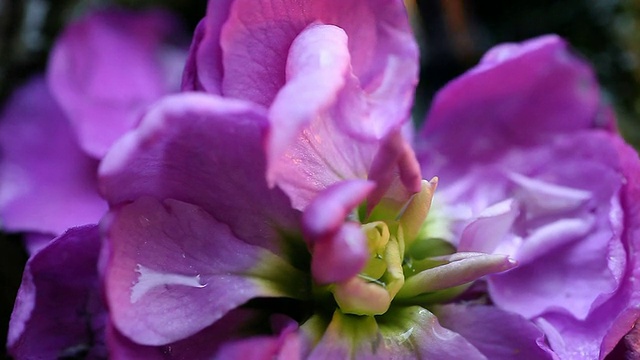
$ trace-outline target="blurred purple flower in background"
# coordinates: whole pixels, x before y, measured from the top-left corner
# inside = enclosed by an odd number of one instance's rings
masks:
[[[178,90],[186,53],[180,41],[180,24],[170,13],[158,10],[148,10],[144,12],[136,12],[120,10],[109,10],[93,13],[73,23],[62,33],[52,51],[47,71],[47,75],[52,93],[67,114],[83,150],[93,157],[101,158],[118,138],[136,125],[148,106],[164,95]]]
[[[97,192],[96,174],[98,163],[81,150],[67,118],[51,95],[45,80],[41,77],[36,77],[14,93],[5,107],[0,125],[0,145],[2,149],[2,160],[0,164],[0,213],[2,217],[2,226],[5,231],[26,231],[32,234],[26,239],[35,249],[70,227],[79,224],[97,223],[108,208]],[[30,237],[42,237],[44,241],[29,241]]]
[[[28,238],[40,238],[48,239],[61,234],[69,227],[97,222],[107,210],[106,204],[97,193],[96,172],[99,161],[115,139],[135,126],[147,106],[165,94],[178,90],[180,76],[186,54],[185,49],[168,41],[180,27],[169,13],[158,11],[139,13],[116,10],[94,12],[70,24],[56,42],[48,66],[46,80],[37,76],[15,93],[5,107],[0,125],[0,147],[2,154],[0,165],[0,213],[4,231],[26,231],[32,233]],[[43,241],[35,241],[33,246],[38,247]]]
[[[53,98],[41,78],[15,94],[2,126],[29,139],[26,123],[46,130],[35,145],[62,157],[77,156],[80,166],[58,159],[66,187],[41,186],[82,207],[75,192],[96,196],[96,159],[101,159],[97,184],[110,209],[99,225],[71,228],[29,259],[11,322],[8,346],[16,359],[86,356],[126,359],[276,358],[603,359],[632,329],[640,314],[637,261],[640,160],[618,135],[613,114],[603,101],[590,67],[570,53],[562,39],[552,35],[492,49],[476,67],[449,84],[436,96],[425,126],[414,139],[407,139],[409,112],[418,70],[418,51],[401,1],[306,1],[228,0],[212,2],[196,30],[182,78],[183,93],[167,96],[166,77],[180,60],[178,53],[160,45],[167,15],[149,12],[140,22],[123,13],[107,13],[104,18],[124,22],[115,34],[100,22],[78,22],[80,28],[97,24],[94,31],[67,31],[53,53],[47,77]],[[3,175],[22,165],[25,176],[47,180],[52,165],[3,134]],[[54,218],[55,230],[15,226],[11,229],[60,235],[64,228],[84,223],[68,212],[64,222]],[[61,126],[25,114],[29,97],[38,98]],[[85,55],[102,49],[78,45],[88,35],[122,57],[115,60]],[[131,32],[141,37],[138,46],[124,41]],[[126,82],[113,85],[114,73],[126,75]],[[47,132],[61,132],[46,146]],[[40,205],[24,202],[25,212]],[[58,323],[70,331],[56,333]]]

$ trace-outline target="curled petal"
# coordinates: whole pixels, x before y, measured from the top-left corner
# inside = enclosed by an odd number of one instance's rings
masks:
[[[519,186],[516,192],[516,196],[520,199],[522,204],[526,207],[526,217],[531,218],[552,215],[557,215],[575,210],[586,204],[594,195],[589,191],[563,186],[556,185],[539,180],[534,179],[513,173],[509,175],[510,179]]]
[[[400,129],[408,119],[413,90],[417,79],[417,45],[412,37],[403,2],[378,0],[364,2],[351,0],[309,1],[255,1],[237,0],[210,3],[206,19],[199,27],[197,38],[193,44],[184,82],[189,89],[201,86],[207,91],[227,97],[241,99],[270,108],[269,117],[273,125],[267,139],[268,159],[267,179],[270,185],[278,185],[290,198],[294,208],[302,211],[320,190],[338,181],[366,177],[379,140],[389,133]]]
[[[615,127],[609,110],[601,101],[598,86],[588,65],[570,53],[564,41],[552,35],[515,45],[500,46],[489,53],[480,65],[451,83],[440,92],[428,117],[418,152],[422,165],[441,179],[441,193],[468,206],[472,217],[482,209],[508,198],[516,199],[520,214],[496,249],[503,250],[507,242],[509,251],[522,264],[509,272],[491,275],[488,279],[490,297],[497,306],[535,320],[543,328],[553,350],[562,358],[604,358],[632,327],[638,316],[638,293],[635,257],[638,236],[637,209],[638,156],[612,131]]]
[[[372,210],[375,206],[389,190],[395,179],[399,179],[404,187],[406,200],[411,195],[420,192],[422,176],[421,177],[420,166],[410,145],[404,138],[400,131],[394,131],[381,141],[381,145],[373,159],[368,176],[370,180],[375,181],[377,186],[375,191],[369,196],[368,203],[368,210]]]
[[[515,187],[521,202],[529,200],[532,204],[522,203],[522,215],[512,231],[522,235],[520,245],[514,247],[513,257],[522,265],[508,273],[490,276],[489,288],[495,303],[506,309],[530,318],[540,315],[552,309],[572,315],[579,319],[585,319],[591,310],[611,296],[619,286],[627,264],[625,247],[622,237],[624,208],[619,200],[621,188],[625,181],[621,175],[622,170],[614,144],[621,140],[605,132],[595,131],[560,138],[538,149],[536,162],[544,162],[544,166],[537,165],[535,174],[542,179],[554,179],[554,191],[547,186],[539,190],[538,195],[546,193],[547,203],[546,215],[542,215],[536,197],[524,196],[520,187]],[[573,195],[578,201],[567,201],[566,189],[570,185],[574,190]],[[587,200],[578,200],[586,193],[590,194]],[[532,216],[526,216],[529,209],[533,212]]]
[[[267,178],[271,186],[277,184],[289,195],[295,208],[303,210],[319,191],[338,181],[365,177],[376,146],[376,139],[363,139],[358,136],[360,132],[349,131],[346,123],[351,120],[366,123],[369,119],[362,99],[363,93],[359,87],[348,86],[353,80],[346,36],[343,30],[333,25],[314,24],[305,29],[295,40],[291,47],[287,67],[287,82],[278,94],[269,112],[271,125],[267,138],[268,161]]]
[[[511,231],[517,216],[519,215],[519,209],[516,202],[512,199],[508,199],[486,209],[474,220],[468,225],[463,230],[458,248],[459,251],[474,251],[490,253],[494,252],[499,245],[504,242],[506,236]]]
[[[314,241],[328,235],[335,233],[339,229],[350,214],[362,203],[373,188],[374,184],[368,181],[362,180],[351,180],[340,182],[331,186],[319,194],[309,206],[304,210],[302,221],[305,235],[309,240]]]
[[[358,224],[350,222],[343,225],[338,232],[327,238],[322,239],[313,244],[311,268],[314,279],[320,284],[325,284],[343,281],[356,275],[362,270],[366,263],[369,256],[366,237]]]
[[[335,102],[346,82],[346,77],[350,71],[350,57],[347,47],[347,37],[342,29],[331,25],[313,24],[308,27],[295,39],[290,48],[286,74],[287,82],[279,92],[270,109],[270,119],[272,126],[268,140],[269,156],[275,159],[280,158],[302,130],[313,120],[327,110]]]
[[[536,229],[526,238],[518,249],[515,258],[522,264],[524,264],[538,260],[543,256],[559,248],[577,240],[585,240],[594,230],[596,223],[592,216],[583,218],[564,218],[540,227]]]
[[[528,318],[539,315],[550,309],[560,309],[583,319],[587,316],[596,300],[603,294],[611,294],[617,286],[616,282],[611,273],[607,259],[608,244],[611,235],[602,230],[595,230],[588,234],[583,233],[590,227],[583,225],[581,221],[566,220],[556,223],[550,228],[539,231],[551,231],[547,234],[534,234],[538,239],[524,239],[524,245],[530,240],[542,248],[534,249],[539,255],[535,254],[533,247],[528,249],[523,246],[516,258],[522,258],[524,263],[511,273],[493,275],[489,281],[489,289],[495,303],[508,310],[516,312]],[[562,230],[559,234],[552,231]]]

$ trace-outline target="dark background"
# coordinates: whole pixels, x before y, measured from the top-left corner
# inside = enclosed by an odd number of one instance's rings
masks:
[[[484,51],[495,44],[507,41],[517,41],[542,34],[557,33],[570,41],[577,52],[593,63],[603,87],[603,95],[616,109],[623,134],[638,150],[640,143],[640,2],[633,0],[543,0],[529,1],[495,0],[419,0],[411,5],[416,33],[422,45],[422,67],[421,80],[416,97],[415,116],[417,123],[423,118],[432,96],[446,82],[475,64]],[[92,8],[113,4],[133,8],[163,6],[180,15],[186,28],[191,31],[205,12],[206,0],[19,0],[0,0],[0,110],[8,94],[31,75],[44,70],[51,43],[66,22]],[[19,234],[5,234],[0,232],[0,348],[0,359],[5,353],[4,344],[9,318],[27,256],[22,247]]]

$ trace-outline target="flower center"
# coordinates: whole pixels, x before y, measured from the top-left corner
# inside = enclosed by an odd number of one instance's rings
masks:
[[[423,181],[421,192],[415,195],[405,204],[401,204],[389,199],[383,199],[372,211],[361,226],[361,230],[366,235],[369,258],[366,264],[359,274],[346,281],[334,284],[330,289],[338,305],[343,313],[362,315],[379,315],[385,313],[389,308],[391,303],[405,283],[404,265],[406,248],[414,243],[426,219],[438,180],[434,178],[431,182]]]
[[[437,185],[437,177],[429,181],[423,180],[421,191],[404,204],[387,198],[383,199],[364,220],[360,230],[365,234],[369,256],[364,266],[357,275],[346,280],[331,284],[327,288],[332,294],[342,313],[373,316],[385,314],[394,303],[405,305],[423,305],[446,300],[458,295],[467,288],[470,283],[479,278],[490,273],[505,271],[516,264],[506,256],[471,252],[457,252],[453,245],[442,238],[450,226],[444,218],[436,216],[427,217],[431,206],[433,195]]]
[[[335,284],[331,290],[338,305],[344,313],[348,313],[360,315],[377,315],[385,313],[388,309],[392,301],[404,283],[404,278],[402,266],[404,247],[404,242],[402,234],[391,234],[388,225],[380,220],[362,225],[362,230],[366,233],[370,257],[364,269],[356,276],[346,281]]]

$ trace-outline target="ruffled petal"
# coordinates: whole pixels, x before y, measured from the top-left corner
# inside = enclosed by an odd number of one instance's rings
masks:
[[[551,136],[559,134],[569,134],[581,129],[602,128],[614,128],[610,118],[605,116],[606,110],[600,99],[600,90],[592,70],[585,62],[570,53],[565,42],[558,37],[550,35],[537,38],[520,44],[502,45],[492,50],[480,65],[445,86],[436,97],[420,135],[419,152],[423,166],[429,168],[428,176],[438,175],[444,183],[452,182],[469,170],[470,165],[477,162],[488,162],[502,155],[506,148],[537,144]]]
[[[485,209],[480,215],[466,226],[463,231],[459,240],[458,251],[472,251],[492,253],[502,244],[510,232],[519,213],[518,205],[512,199],[508,199]],[[505,253],[500,251],[498,249],[498,253]],[[511,255],[511,252],[506,253]]]
[[[123,137],[105,158],[100,168],[100,182],[103,195],[112,204],[131,201],[147,194],[159,199],[172,198],[200,206],[218,220],[230,226],[237,236],[247,242],[272,249],[278,253],[283,245],[282,233],[293,232],[297,227],[298,213],[292,209],[286,196],[278,189],[268,189],[264,176],[266,168],[262,140],[267,124],[265,111],[245,102],[230,100],[204,94],[186,93],[167,97],[154,106],[136,130]]]
[[[271,108],[270,118],[274,125],[267,141],[269,165],[267,175],[270,185],[278,185],[288,194],[295,208],[302,211],[318,191],[331,184],[344,179],[366,178],[368,168],[377,149],[377,141],[406,122],[417,75],[417,47],[410,33],[405,10],[401,1],[330,1],[326,2],[254,1],[211,3],[205,23],[198,28],[205,33],[194,41],[185,80],[186,84],[211,84],[202,86],[224,96],[248,100]]]
[[[588,201],[560,206],[567,198],[566,192],[545,191],[548,205],[546,210],[541,211],[539,201],[518,183],[513,191],[522,203],[521,216],[511,230],[513,234],[520,235],[519,244],[511,247],[515,251],[511,255],[522,264],[511,272],[490,277],[489,281],[491,297],[499,306],[529,318],[545,313],[553,309],[569,313],[579,319],[585,319],[592,309],[611,295],[618,288],[626,261],[626,255],[620,237],[621,226],[619,217],[621,209],[618,198],[623,179],[619,173],[619,164],[614,163],[617,157],[611,135],[594,132],[560,138],[544,147],[546,155],[538,152],[532,164],[547,161],[545,165],[529,170],[530,176],[539,179],[552,179],[557,189],[570,186],[576,194],[589,193]]]
[[[106,204],[98,195],[96,180],[97,162],[85,155],[79,147],[67,119],[51,96],[43,78],[36,77],[14,93],[5,106],[0,123],[0,218],[4,229],[8,231],[29,231],[59,235],[70,227],[83,224],[96,223],[107,210]]]
[[[177,30],[177,21],[167,13],[158,11],[139,13],[112,10],[94,13],[70,25],[58,39],[53,49],[48,69],[48,78],[54,97],[58,100],[74,127],[83,149],[92,156],[101,158],[117,138],[136,125],[148,105],[170,91],[178,90],[180,76],[186,53],[166,45],[165,40]]]
[[[624,234],[628,231],[637,232],[635,222],[627,220],[627,211],[634,211],[625,195],[627,185],[635,182],[638,172],[623,176],[637,159],[631,150],[620,151],[622,140],[610,132],[615,127],[609,112],[600,100],[598,87],[588,66],[567,53],[565,43],[555,37],[543,37],[519,46],[500,47],[488,55],[481,65],[446,87],[435,102],[424,131],[418,154],[427,175],[437,174],[440,178],[439,196],[444,202],[463,205],[467,210],[461,226],[454,229],[457,234],[484,209],[506,199],[514,199],[519,213],[507,235],[497,243],[492,239],[489,247],[496,246],[495,252],[509,253],[523,265],[507,273],[489,276],[489,293],[497,306],[537,320],[547,335],[552,348],[562,357],[603,358],[630,329],[638,315],[636,286],[627,280],[633,276],[632,238]]]
[[[290,197],[294,206],[301,210],[325,187],[340,180],[366,177],[368,166],[376,146],[375,141],[362,141],[356,132],[350,131],[349,120],[364,122],[368,120],[363,91],[355,84],[348,84],[357,81],[351,73],[350,55],[348,51],[346,34],[341,28],[332,25],[312,24],[297,36],[290,48],[286,74],[287,82],[279,92],[269,112],[271,126],[267,139],[268,163],[267,177],[271,185],[278,184]],[[346,116],[341,109],[348,109],[350,116]]]
[[[548,335],[550,344],[554,351],[564,358],[580,357],[603,359],[611,352],[622,338],[632,330],[640,315],[640,268],[637,255],[640,248],[640,209],[638,200],[640,196],[640,183],[636,179],[640,179],[640,161],[636,151],[624,143],[622,139],[615,136],[607,136],[600,144],[611,142],[617,154],[607,157],[612,167],[619,166],[619,170],[626,180],[620,194],[620,209],[612,213],[611,221],[624,225],[624,229],[619,235],[625,250],[620,248],[616,241],[610,242],[608,251],[603,252],[603,256],[609,256],[609,266],[614,275],[616,267],[622,266],[622,277],[614,294],[596,303],[589,313],[588,317],[582,320],[560,312],[545,314],[537,319],[538,324]]]
[[[457,304],[450,304],[437,307],[434,311],[443,327],[456,332],[462,336],[479,350],[489,359],[501,360],[514,359],[555,359],[547,344],[544,333],[530,321],[519,315],[506,312],[493,306]]]
[[[100,245],[99,231],[95,224],[71,229],[55,239],[30,258],[26,266],[22,282],[10,321],[7,347],[11,355],[18,359],[48,359],[82,357],[95,358],[106,358],[103,335],[106,312],[100,296],[97,264]]]
[[[625,195],[629,190],[625,190],[639,174],[627,171],[637,159],[632,151],[625,147],[619,137],[603,131],[586,131],[569,136],[558,137],[543,145],[527,148],[506,148],[500,162],[484,164],[482,170],[469,173],[464,185],[467,190],[449,188],[441,181],[440,195],[457,192],[459,195],[448,198],[460,202],[481,198],[486,203],[514,196],[520,214],[507,235],[498,242],[495,252],[510,254],[523,265],[507,273],[489,276],[489,293],[497,306],[529,318],[541,316],[541,323],[552,324],[544,327],[555,352],[578,355],[575,349],[583,349],[595,358],[610,351],[631,327],[639,309],[632,305],[638,289],[627,280],[631,270],[633,240],[624,233],[630,230],[636,236],[635,222],[626,220],[635,200]],[[496,180],[488,184],[475,174],[485,174],[491,172]]]
[[[196,71],[189,72],[200,78],[188,82],[205,84],[205,90],[222,88],[222,95],[249,100],[267,106],[272,102],[280,88],[284,85],[288,50],[295,37],[310,24],[317,22],[334,25],[342,28],[350,39],[349,46],[354,72],[381,112],[396,118],[405,118],[410,106],[413,89],[416,83],[418,66],[418,50],[410,30],[405,9],[401,1],[314,1],[265,0],[255,1],[236,0],[231,5],[229,1],[210,3],[207,14],[204,39],[191,52],[197,52]]]
[[[272,124],[267,140],[268,158],[267,179],[272,186],[277,184],[288,194],[295,208],[303,210],[316,194],[327,186],[341,180],[367,177],[369,167],[377,151],[379,141],[392,131],[397,131],[408,118],[408,101],[400,101],[404,106],[398,107],[398,99],[408,99],[415,84],[415,54],[412,41],[407,42],[408,46],[391,45],[391,38],[398,39],[406,28],[402,14],[394,9],[400,2],[388,2],[377,7],[346,2],[312,3],[269,3],[249,4],[243,1],[234,1],[221,34],[224,69],[222,92],[224,96],[246,99],[270,107],[269,117]],[[369,48],[380,52],[380,61],[367,64],[373,68],[382,65],[381,73],[374,75],[359,68],[363,60],[360,45],[353,48],[362,35],[375,46],[378,40],[386,44],[381,49]],[[355,16],[366,16],[368,23],[379,16],[389,27],[376,33],[372,38],[361,28],[356,30],[349,25]],[[333,13],[339,14],[345,6],[351,11],[349,22],[343,22],[351,31],[341,27],[342,22],[336,23]],[[411,162],[400,155],[401,151],[391,160],[403,163],[400,171],[403,180],[409,176],[404,170]],[[268,47],[257,60],[256,49]],[[412,192],[419,191],[419,181],[413,184]],[[393,98],[393,111],[389,108]],[[419,174],[415,165],[413,173]],[[200,42],[201,49],[206,40]]]
[[[113,212],[103,226],[107,229],[108,247],[108,262],[105,272],[107,298],[113,321],[118,330],[137,343],[149,345],[163,345],[183,339],[194,334],[215,322],[231,310],[253,298],[285,296],[304,299],[307,286],[304,276],[283,260],[265,249],[248,244],[237,238],[226,225],[217,221],[204,211],[196,206],[173,200],[165,200],[162,204],[153,198],[142,198]]]

